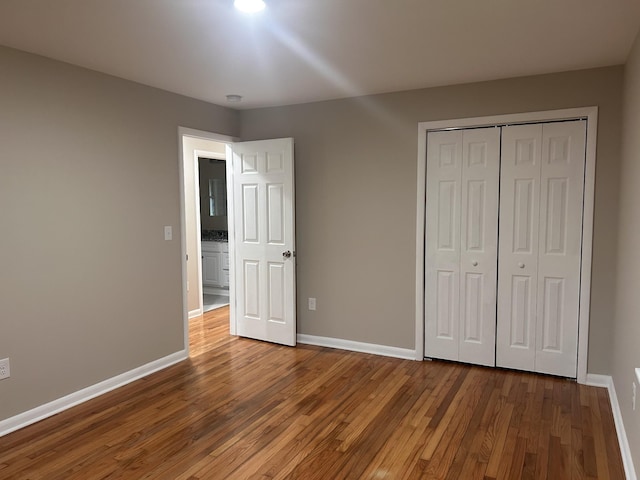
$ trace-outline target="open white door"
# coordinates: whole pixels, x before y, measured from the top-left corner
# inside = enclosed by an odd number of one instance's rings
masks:
[[[236,333],[241,336],[292,346],[296,345],[295,240],[293,138],[234,143],[228,146],[228,157],[232,160],[233,176],[233,205],[235,274],[232,279],[235,296]]]

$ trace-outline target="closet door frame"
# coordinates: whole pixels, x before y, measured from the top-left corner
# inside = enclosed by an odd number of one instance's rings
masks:
[[[425,292],[425,234],[426,170],[427,132],[436,130],[470,128],[583,119],[587,121],[585,176],[582,233],[581,278],[579,308],[577,375],[577,382],[583,384],[587,383],[588,338],[590,314],[591,273],[592,259],[594,202],[598,106],[580,108],[455,119],[438,121],[420,122],[418,126],[417,188],[416,245],[416,313],[415,346],[416,360],[424,360],[424,338],[425,316],[424,306]]]

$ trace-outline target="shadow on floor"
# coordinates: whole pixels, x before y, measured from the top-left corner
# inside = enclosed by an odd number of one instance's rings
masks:
[[[229,305],[229,297],[224,295],[203,294],[203,312],[207,312],[224,306]]]

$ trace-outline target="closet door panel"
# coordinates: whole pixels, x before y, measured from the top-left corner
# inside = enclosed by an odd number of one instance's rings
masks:
[[[586,126],[586,121],[567,122],[543,124],[541,179],[538,284],[538,295],[537,299],[538,321],[536,335],[536,372],[575,377],[577,372],[577,351],[582,230]]]
[[[462,131],[447,131],[445,132],[429,132],[427,138],[426,234],[425,307],[425,356],[458,361],[459,354],[458,341],[459,336],[460,276],[460,225],[461,213],[460,209],[462,168]]]
[[[464,362],[490,366],[495,366],[496,298],[497,282],[497,248],[499,173],[500,157],[500,128],[482,128],[463,131],[462,188],[461,208],[460,299],[460,317],[459,360]]]
[[[542,151],[542,124],[502,127],[502,154],[500,172],[500,201],[498,299],[496,347],[496,365],[503,367],[533,371],[535,367],[538,257],[540,186]]]

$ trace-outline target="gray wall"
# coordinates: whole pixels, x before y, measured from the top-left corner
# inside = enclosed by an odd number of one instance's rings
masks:
[[[640,475],[640,386],[634,376],[634,369],[640,367],[640,181],[640,34],[636,40],[625,69],[624,86],[623,143],[620,189],[619,238],[616,286],[617,292],[615,307],[615,322],[611,324],[613,332],[613,344],[611,349],[612,365],[611,370],[636,470]],[[634,380],[638,388],[636,411],[632,411],[631,403],[632,393],[630,388]]]
[[[237,136],[239,128],[237,112],[0,46],[0,358],[10,357],[12,377],[0,382],[0,421],[12,416],[183,349],[179,195],[178,125]],[[174,241],[163,241],[163,225],[174,226]]]
[[[588,371],[593,374],[610,372],[611,326],[615,288],[614,266],[616,257],[620,146],[622,66],[591,70],[411,91],[357,98],[241,112],[241,137],[246,140],[291,136],[295,138],[296,172],[296,214],[298,262],[298,328],[301,333],[414,349],[415,321],[415,272],[417,123],[424,121],[598,105],[599,117],[590,345]],[[317,312],[307,311],[307,297],[318,297]]]

